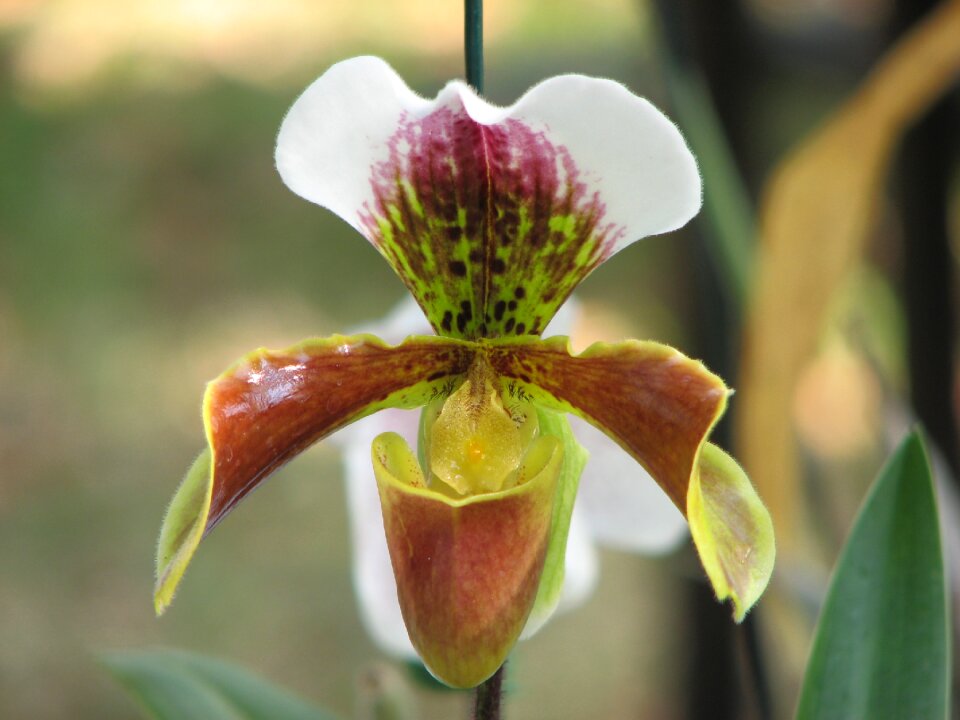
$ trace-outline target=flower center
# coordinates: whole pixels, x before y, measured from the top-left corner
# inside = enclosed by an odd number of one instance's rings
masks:
[[[465,382],[447,399],[436,402],[439,407],[428,408],[423,435],[426,464],[433,478],[437,479],[461,496],[466,496],[509,489],[523,482],[526,474],[522,470],[526,456],[538,439],[539,425],[536,412],[531,404],[519,402],[505,406],[498,387],[498,378],[482,358],[472,365]]]

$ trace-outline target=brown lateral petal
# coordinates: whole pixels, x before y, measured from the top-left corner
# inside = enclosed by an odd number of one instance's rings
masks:
[[[275,469],[319,439],[356,420],[386,407],[415,408],[452,389],[451,378],[466,372],[473,351],[465,343],[438,337],[412,337],[393,348],[372,335],[351,336],[339,336],[309,341],[280,352],[256,351],[208,385],[204,401],[204,416],[208,441],[213,453],[213,496],[205,532],[209,532],[233,506]]]
[[[282,351],[258,350],[248,355],[208,385],[202,407],[209,451],[203,454],[180,487],[164,521],[158,552],[158,576],[155,600],[158,611],[165,609],[199,541],[248,493],[277,468],[316,441],[351,422],[385,407],[415,408],[451,390],[457,377],[467,370],[475,348],[461,341],[436,337],[412,337],[393,347],[368,334],[309,340]]]
[[[698,453],[712,427],[724,411],[728,390],[722,381],[702,365],[668,346],[654,342],[631,340],[611,344],[596,343],[578,355],[572,355],[566,338],[557,337],[539,341],[521,339],[492,342],[485,346],[489,361],[496,371],[508,378],[507,390],[511,395],[583,417],[614,439],[647,469],[682,512],[687,510],[687,489]]]

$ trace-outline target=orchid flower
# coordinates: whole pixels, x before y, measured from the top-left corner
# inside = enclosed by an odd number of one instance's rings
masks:
[[[415,335],[394,346],[364,334],[309,340],[281,351],[255,350],[208,384],[202,407],[208,446],[188,472],[167,512],[159,543],[155,608],[165,610],[198,544],[236,504],[274,470],[313,443],[378,410],[422,408],[416,453],[398,433],[384,432],[373,441],[371,456],[402,616],[413,646],[434,676],[453,687],[474,687],[496,672],[531,618],[546,617],[560,598],[567,535],[585,454],[573,436],[566,414],[578,416],[609,436],[646,469],[686,519],[706,573],[719,599],[730,599],[738,621],[761,595],[772,571],[775,546],[769,516],[741,468],[706,438],[726,407],[728,388],[701,364],[662,344],[632,340],[596,344],[574,355],[564,337],[540,339],[541,332],[579,282],[610,256],[643,236],[671,231],[685,224],[700,208],[701,188],[696,163],[677,128],[650,104],[615,82],[571,75],[545,80],[508,108],[491,107],[462,82],[450,82],[432,102],[415,95],[389,66],[377,58],[356,58],[336,64],[310,86],[290,109],[279,134],[275,159],[282,179],[294,192],[339,214],[383,254],[419,304],[438,336]]]

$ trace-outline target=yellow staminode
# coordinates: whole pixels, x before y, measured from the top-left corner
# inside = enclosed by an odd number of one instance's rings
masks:
[[[538,422],[535,410],[526,403],[518,403],[507,410],[489,375],[481,372],[471,372],[468,378],[444,403],[429,432],[430,438],[428,464],[433,476],[452,488],[461,496],[467,496],[504,490],[515,486],[519,480],[518,471],[538,434]]]

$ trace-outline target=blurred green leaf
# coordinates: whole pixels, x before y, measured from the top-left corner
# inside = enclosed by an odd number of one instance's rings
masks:
[[[150,717],[160,720],[335,720],[335,716],[311,706],[304,701],[237,666],[199,655],[180,651],[159,650],[113,653],[103,656],[103,662],[114,675],[140,703]]]
[[[754,213],[746,186],[738,168],[703,77],[696,71],[677,62],[667,61],[665,69],[671,103],[680,124],[699,162],[704,184],[702,227],[721,280],[731,302],[739,308],[746,304],[752,280],[757,230],[754,221]]]
[[[948,683],[948,621],[946,611],[946,595],[937,510],[930,468],[921,438],[915,431],[899,446],[882,471],[861,510],[837,564],[820,620],[806,673],[797,714],[798,720],[829,718],[869,718],[873,720],[913,718],[946,718]]]
[[[360,720],[413,720],[420,717],[413,689],[406,680],[404,672],[397,666],[391,663],[377,662],[367,667],[358,675],[355,719]],[[436,685],[446,687],[434,679]]]

